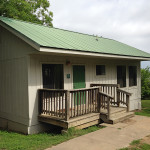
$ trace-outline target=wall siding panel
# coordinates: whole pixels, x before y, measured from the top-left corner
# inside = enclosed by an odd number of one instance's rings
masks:
[[[7,124],[7,128],[12,129],[10,123],[11,122],[12,122],[18,126],[18,130],[19,132],[19,125],[20,123],[20,127],[24,127],[24,133],[28,133],[29,118],[28,97],[28,54],[29,54],[35,51],[33,48],[7,30],[0,26],[0,80],[0,118],[6,119],[4,120],[5,124]],[[1,122],[0,126],[2,126]]]

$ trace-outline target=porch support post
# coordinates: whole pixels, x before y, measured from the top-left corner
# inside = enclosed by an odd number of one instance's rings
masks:
[[[70,92],[68,91],[66,92],[66,96],[65,109],[65,117],[66,121],[68,121],[70,116]]]
[[[129,99],[129,95],[126,95],[127,108],[127,112],[129,112],[130,108]]]
[[[107,96],[107,109],[108,115],[108,119],[110,119],[110,98],[111,97]]]

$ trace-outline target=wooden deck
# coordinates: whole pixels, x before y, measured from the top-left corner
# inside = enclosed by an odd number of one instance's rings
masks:
[[[96,87],[96,84],[92,84],[92,87],[90,88],[71,90],[62,90],[40,89],[39,92],[39,121],[59,126],[65,128],[63,129],[67,129],[71,127],[84,128],[95,124],[99,124],[101,119],[105,122],[112,123],[113,117],[120,113],[127,115],[127,112],[129,112],[129,100],[131,93],[129,93],[118,88],[118,85],[110,85],[98,84]],[[123,105],[125,107],[119,107]]]
[[[100,122],[100,113],[89,113],[91,114],[86,114],[82,116],[79,116],[75,118],[72,118],[67,121],[63,120],[65,119],[60,119],[56,117],[48,116],[50,115],[45,115],[43,114],[38,116],[39,120],[39,121],[51,124],[62,127],[65,129],[67,129],[71,127],[75,127],[79,129],[85,128],[89,126],[96,125],[94,124],[99,124]]]

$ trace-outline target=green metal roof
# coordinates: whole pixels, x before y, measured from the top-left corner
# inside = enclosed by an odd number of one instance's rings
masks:
[[[130,56],[145,57],[150,58],[150,54],[142,51],[135,48],[122,43],[114,40],[101,37],[98,37],[90,35],[74,32],[69,31],[55,28],[48,27],[32,23],[22,21],[8,18],[0,16],[0,20],[7,25],[27,37],[41,46],[48,47],[59,48],[63,49],[81,51],[92,52],[110,54],[121,55]]]

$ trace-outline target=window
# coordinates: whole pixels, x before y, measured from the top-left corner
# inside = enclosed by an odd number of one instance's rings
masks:
[[[63,72],[63,65],[61,64],[43,64],[42,67],[43,83],[43,88],[56,89],[63,89],[64,87],[64,82],[63,77],[64,79]]]
[[[96,65],[96,75],[105,75],[105,65]]]
[[[117,84],[121,85],[119,86],[122,87],[126,87],[126,66],[117,66]]]
[[[135,66],[129,66],[129,86],[136,86],[137,84],[137,67]]]

